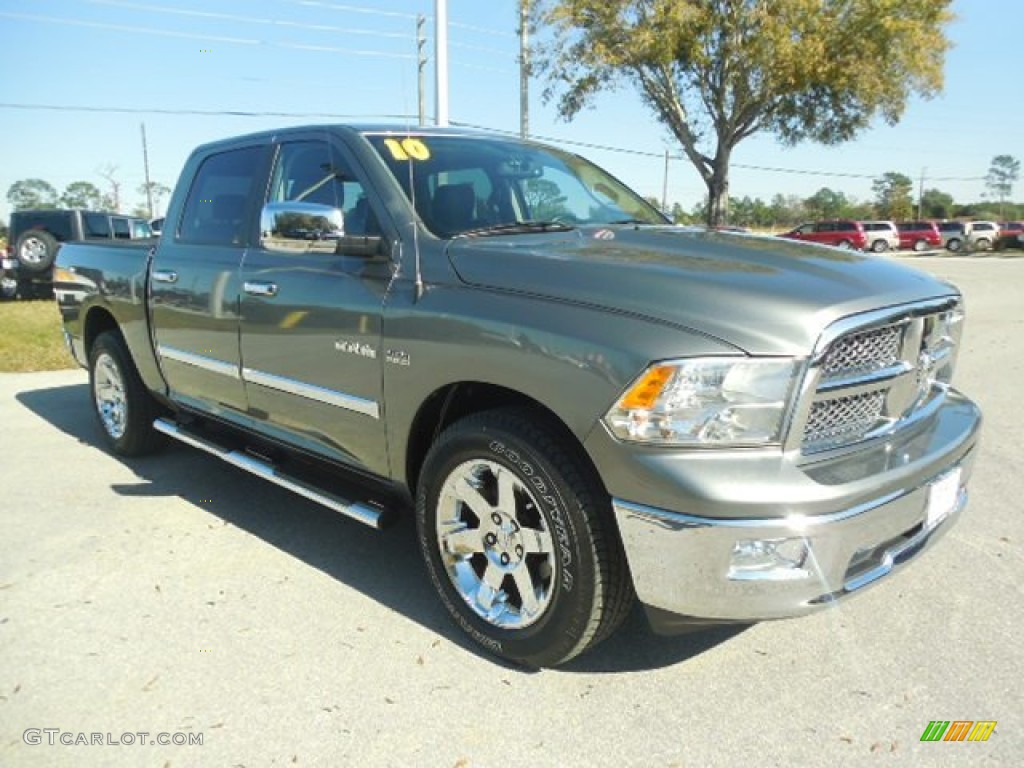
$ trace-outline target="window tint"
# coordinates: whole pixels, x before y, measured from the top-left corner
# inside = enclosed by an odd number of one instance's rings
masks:
[[[130,232],[129,223],[126,218],[116,217],[112,217],[111,220],[114,239],[130,239]]]
[[[60,242],[71,240],[73,237],[70,212],[61,212],[56,211],[31,214],[19,212],[12,213],[11,225],[12,241],[23,232],[32,229],[40,229],[49,232]]]
[[[260,166],[262,147],[248,147],[210,156],[200,166],[186,201],[178,235],[179,241],[188,242],[244,246],[247,203],[251,199]]]
[[[83,216],[83,233],[86,238],[105,238],[111,238],[110,220],[109,216],[105,214],[85,213]]]
[[[343,158],[325,141],[306,141],[282,144],[271,179],[269,202],[294,201],[321,205],[342,210],[344,235],[377,234],[379,230],[369,206],[362,183],[356,178]]]
[[[839,222],[837,227],[839,231],[856,231],[857,227],[853,222],[843,221],[845,222]]]
[[[821,233],[832,232],[836,231],[836,227],[834,222],[820,222],[815,226],[815,231]]]

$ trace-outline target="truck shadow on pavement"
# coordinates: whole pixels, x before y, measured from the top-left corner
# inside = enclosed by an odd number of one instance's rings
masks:
[[[23,392],[15,396],[19,403],[64,433],[131,468],[142,482],[111,485],[112,492],[124,496],[151,497],[178,497],[233,525],[453,642],[469,653],[484,655],[450,621],[431,587],[416,541],[415,526],[410,514],[400,514],[397,524],[378,532],[188,447],[174,443],[155,456],[136,459],[115,458],[104,450],[89,404],[89,385],[80,384]],[[560,671],[574,673],[612,673],[661,668],[692,659],[743,632],[744,626],[722,627],[666,638],[653,634],[638,606],[617,633],[596,648],[562,667]],[[488,656],[493,662],[524,673],[529,671]]]

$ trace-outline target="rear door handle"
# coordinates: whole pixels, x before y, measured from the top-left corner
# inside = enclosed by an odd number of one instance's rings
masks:
[[[254,296],[273,297],[277,295],[278,291],[278,287],[276,283],[263,281],[245,281],[243,288],[246,293]]]
[[[153,270],[152,277],[154,282],[171,283],[177,282],[178,278],[177,272],[170,270]]]

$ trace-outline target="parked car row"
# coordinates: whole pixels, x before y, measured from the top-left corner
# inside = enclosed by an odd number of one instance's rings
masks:
[[[9,244],[0,264],[0,292],[3,298],[12,298],[17,295],[27,298],[49,296],[52,291],[53,264],[58,250],[63,243],[87,240],[135,240],[151,238],[155,235],[146,219],[107,212],[101,212],[78,209],[41,209],[15,211],[11,216],[9,231]]]
[[[882,252],[896,249],[922,251],[944,248],[952,252],[967,250],[989,250],[995,248],[1024,247],[1024,222],[960,221],[935,222],[926,220],[901,222],[883,221],[830,220],[805,223],[779,236],[844,248]]]

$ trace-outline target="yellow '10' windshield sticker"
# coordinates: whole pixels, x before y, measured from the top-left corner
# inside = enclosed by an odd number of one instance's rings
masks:
[[[400,141],[393,138],[387,138],[384,143],[390,151],[394,159],[400,161],[405,161],[410,159],[424,161],[430,158],[430,152],[427,146],[419,138],[407,138]]]

